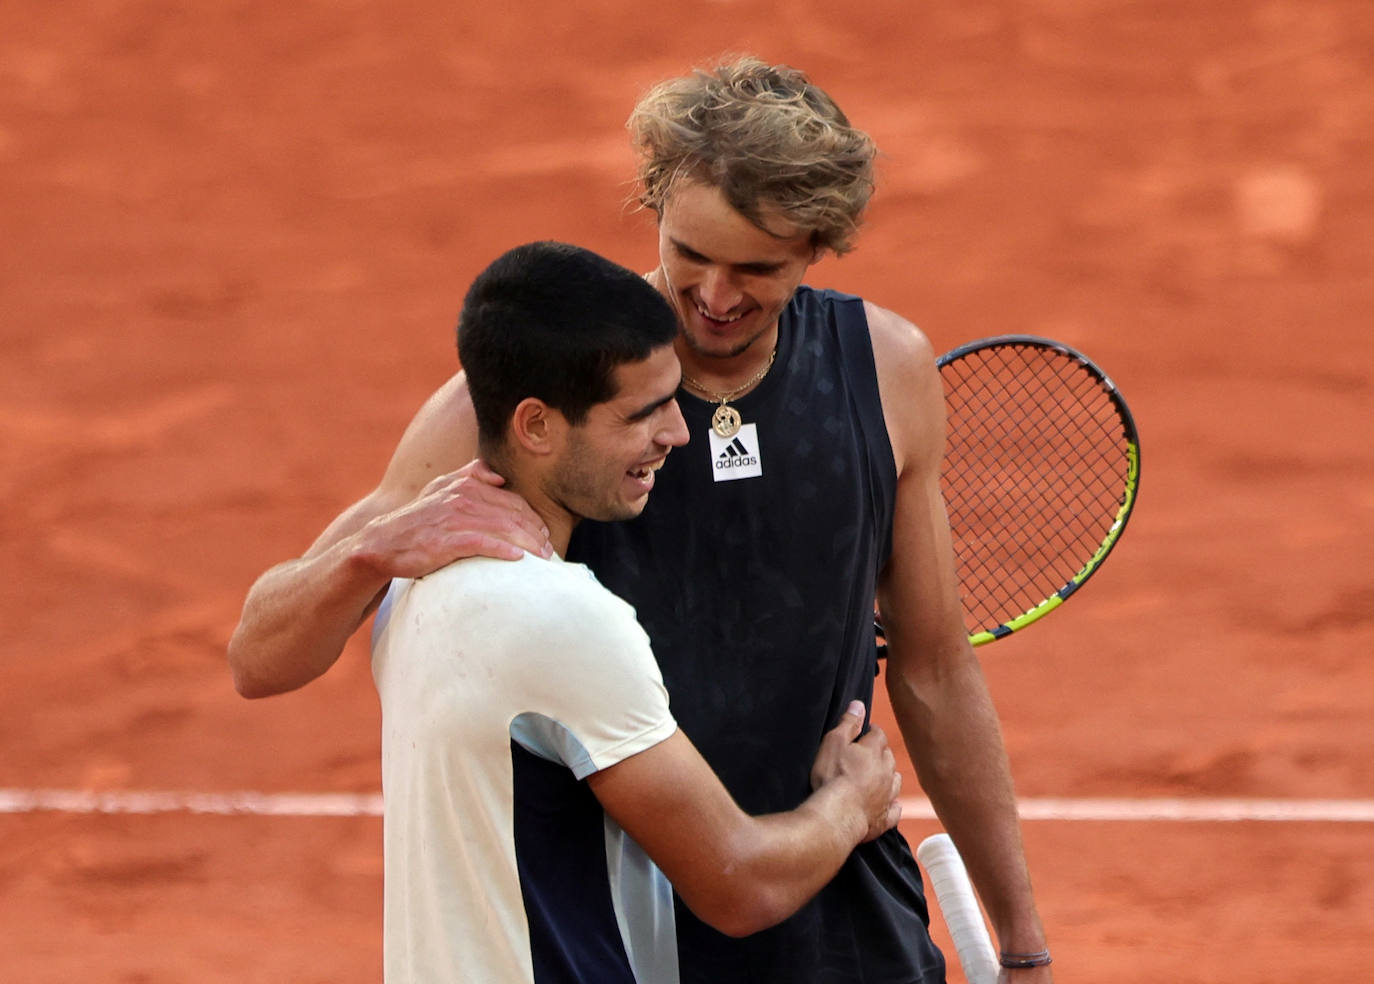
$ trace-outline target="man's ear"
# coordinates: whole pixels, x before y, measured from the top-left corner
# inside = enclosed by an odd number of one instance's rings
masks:
[[[513,413],[510,425],[510,439],[531,454],[544,455],[553,453],[561,447],[568,425],[562,413],[537,398],[527,397],[519,403]]]

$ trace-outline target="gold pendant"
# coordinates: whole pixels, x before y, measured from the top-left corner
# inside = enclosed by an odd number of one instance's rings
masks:
[[[723,402],[715,411],[712,418],[712,428],[721,438],[729,438],[734,436],[740,429],[742,422],[740,414],[733,408]]]

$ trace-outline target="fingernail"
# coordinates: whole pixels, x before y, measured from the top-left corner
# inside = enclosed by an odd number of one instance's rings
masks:
[[[848,707],[846,713],[862,718],[865,713],[865,706],[861,701],[855,700],[850,702]]]

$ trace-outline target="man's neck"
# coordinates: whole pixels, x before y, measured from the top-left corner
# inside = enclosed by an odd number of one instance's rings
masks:
[[[675,348],[685,377],[689,382],[689,388],[704,388],[717,393],[727,393],[740,387],[753,388],[767,371],[773,360],[779,338],[779,327],[775,324],[772,330],[763,334],[744,350],[733,355],[713,355],[700,352],[688,344],[682,334],[675,340]]]
[[[562,522],[555,518],[545,514],[536,509],[536,513],[540,515],[550,532],[550,542],[555,552],[560,559],[564,559],[568,548],[572,531],[579,520],[562,510],[557,510]]]
[[[521,495],[549,530],[549,541],[559,558],[564,558],[570,541],[571,534],[579,519],[540,491],[535,483],[525,480],[519,474],[508,474],[503,471],[506,482],[504,488]]]

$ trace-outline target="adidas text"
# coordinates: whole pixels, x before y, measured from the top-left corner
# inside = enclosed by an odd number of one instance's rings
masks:
[[[758,464],[758,457],[751,455],[746,456],[726,457],[721,457],[716,459],[715,464],[715,469],[729,469],[737,467],[744,467]]]

